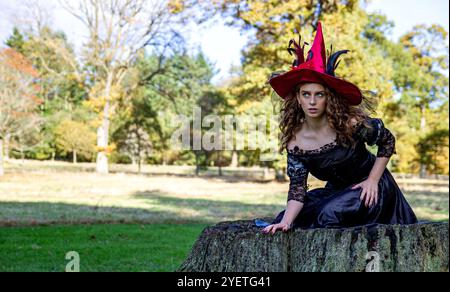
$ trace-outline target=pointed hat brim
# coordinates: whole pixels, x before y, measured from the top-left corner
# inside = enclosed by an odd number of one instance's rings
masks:
[[[361,103],[362,99],[362,94],[359,88],[354,84],[339,78],[334,77],[330,75],[313,70],[304,68],[304,69],[293,70],[277,76],[270,79],[269,82],[272,87],[279,96],[286,99],[291,94],[293,94],[296,86],[301,83],[318,83],[327,87],[342,97],[347,99],[350,105],[357,105]]]

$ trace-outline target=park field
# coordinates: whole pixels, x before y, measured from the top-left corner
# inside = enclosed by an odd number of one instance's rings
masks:
[[[6,175],[0,178],[0,271],[64,271],[64,254],[72,249],[81,253],[83,271],[174,271],[187,255],[193,243],[204,227],[222,221],[271,217],[284,208],[289,183],[265,179],[262,169],[224,169],[223,176],[219,177],[215,168],[202,171],[199,176],[195,176],[193,167],[173,166],[145,167],[142,174],[133,173],[133,167],[114,165],[108,175],[93,174],[93,164],[78,164],[20,161],[13,161],[6,165]],[[447,221],[449,216],[449,180],[406,178],[395,176],[398,183],[420,220]],[[313,178],[308,181],[312,188],[319,187],[324,183]]]

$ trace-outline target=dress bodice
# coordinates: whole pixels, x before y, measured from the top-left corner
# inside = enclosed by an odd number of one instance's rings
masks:
[[[287,173],[290,178],[290,187],[288,196],[288,200],[294,199],[302,202],[307,190],[307,177],[309,172],[320,180],[327,181],[327,187],[340,188],[344,188],[352,184],[360,182],[367,178],[377,157],[391,157],[395,152],[395,139],[391,132],[385,127],[381,119],[373,119],[371,118],[366,121],[368,126],[361,124],[355,131],[353,137],[356,142],[355,147],[340,145],[336,140],[317,149],[311,150],[303,150],[296,146],[291,149],[287,149]],[[378,151],[376,156],[368,151],[366,147],[366,143],[369,145],[378,145]]]
[[[363,141],[359,140],[354,148],[340,145],[335,141],[326,145],[316,150],[309,150],[301,152],[288,151],[288,160],[294,165],[301,162],[306,169],[315,177],[319,179],[327,182],[337,188],[345,187],[349,185],[360,181],[368,176],[372,168],[376,158],[373,154],[368,151]]]

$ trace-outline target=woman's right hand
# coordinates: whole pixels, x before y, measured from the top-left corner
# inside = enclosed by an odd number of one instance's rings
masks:
[[[286,232],[291,228],[291,224],[282,221],[282,222],[275,224],[270,225],[266,227],[262,230],[262,232],[267,234],[270,233],[273,235],[278,230],[283,230],[281,231]]]

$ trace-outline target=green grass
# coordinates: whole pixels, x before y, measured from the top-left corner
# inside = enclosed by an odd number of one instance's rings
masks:
[[[131,225],[124,224],[120,225],[80,225],[0,228],[0,272],[23,271],[45,271],[64,272],[69,261],[64,258],[69,251],[77,251],[80,256],[80,272],[101,271],[121,271],[128,272],[151,271],[175,271],[186,258],[196,239],[206,225],[202,224],[167,224]]]
[[[113,165],[111,175],[101,175],[93,173],[94,165],[26,161],[23,165],[15,161],[6,168],[6,175],[0,178],[0,271],[64,271],[68,261],[64,258],[68,251],[77,251],[80,255],[82,271],[175,271],[184,260],[204,226],[223,221],[273,217],[285,207],[288,183],[255,179],[260,177],[260,170],[242,169],[225,170],[226,176],[219,177],[204,173],[200,177],[192,176],[193,167],[146,166],[142,175],[136,175],[130,167]],[[449,180],[406,178],[399,176],[396,180],[420,220],[435,221],[449,221]],[[323,182],[311,178],[308,182],[312,188],[323,186]],[[246,177],[251,171],[255,174]]]

